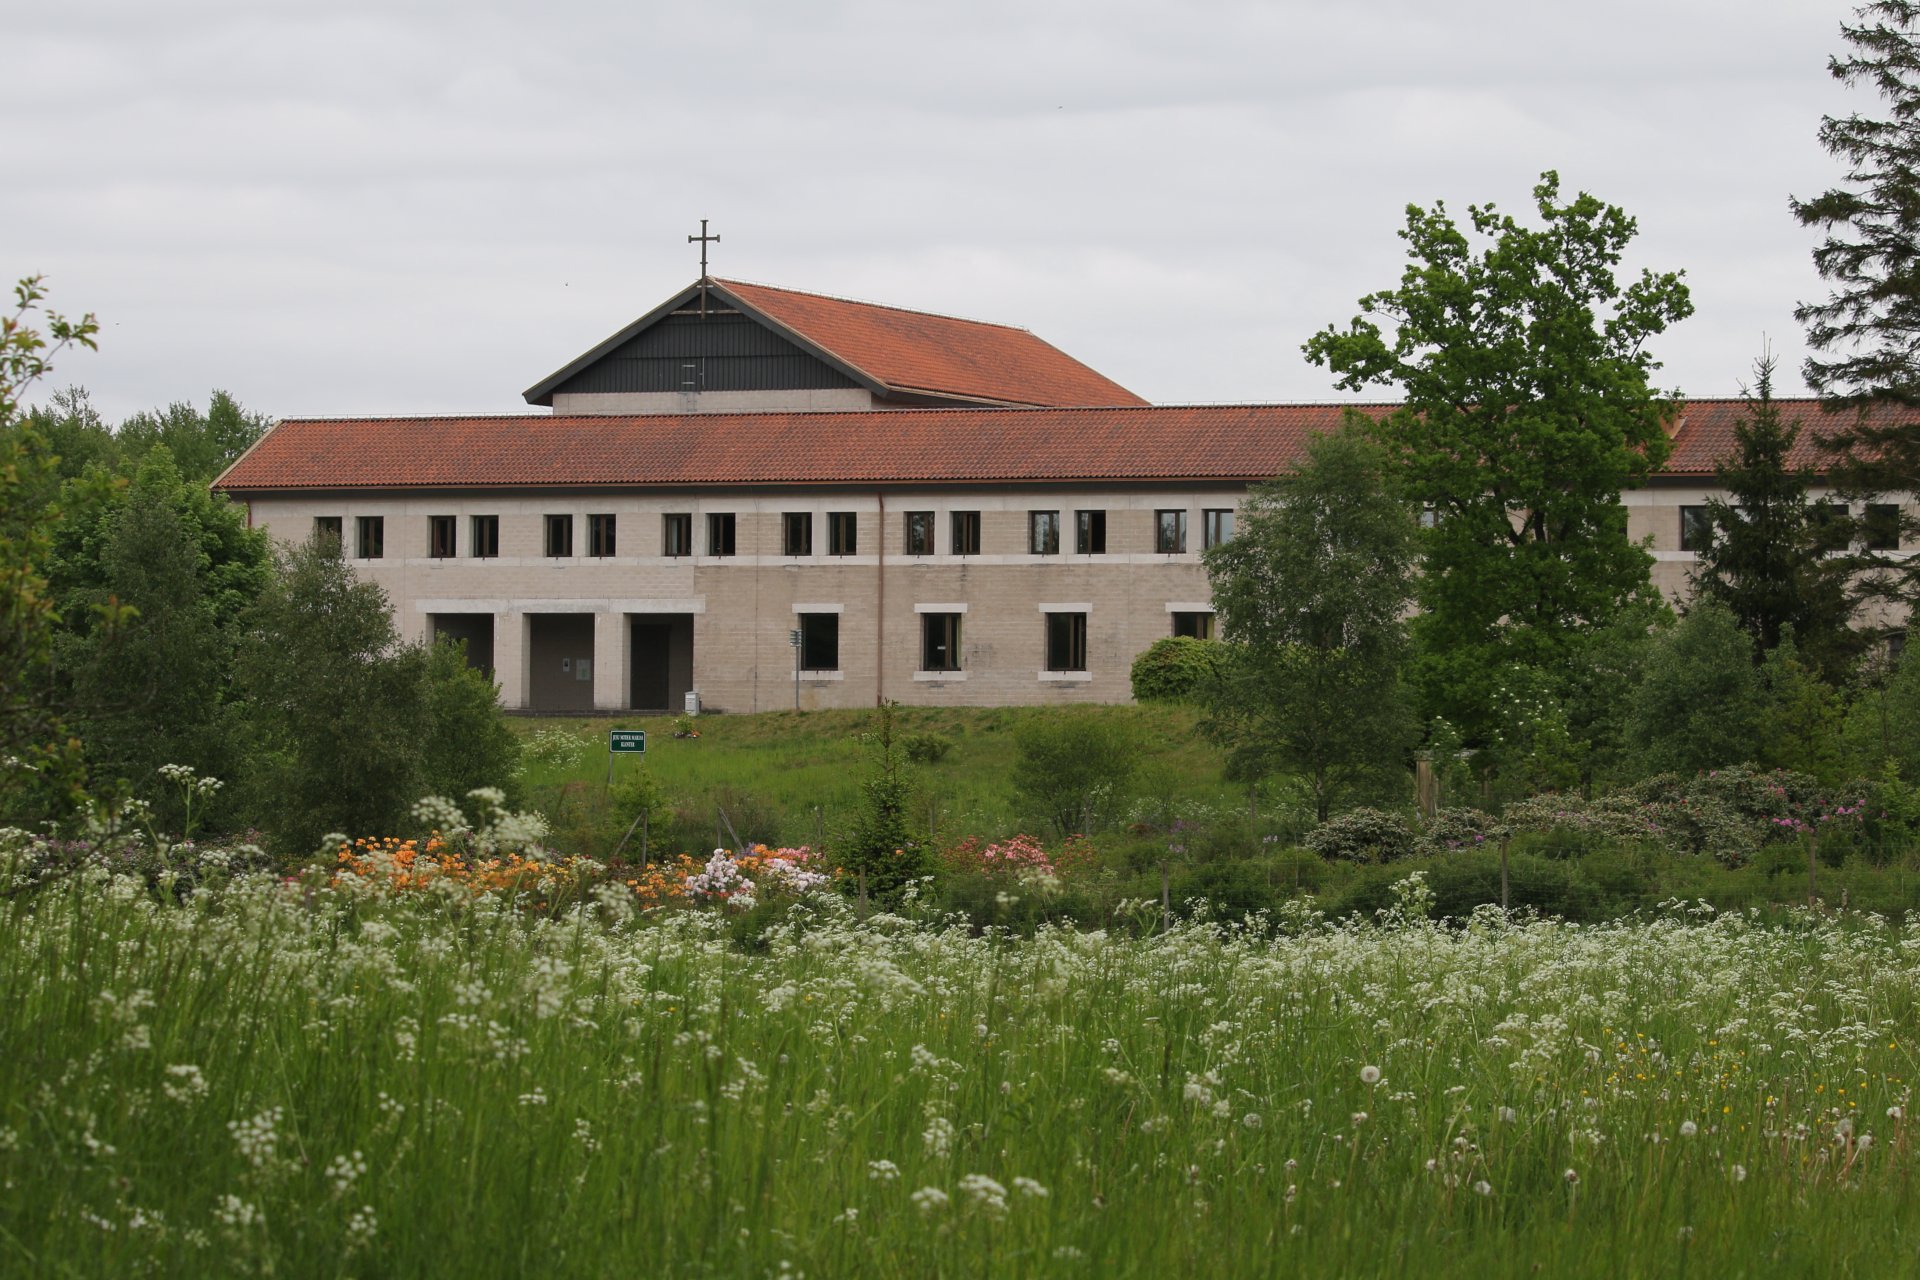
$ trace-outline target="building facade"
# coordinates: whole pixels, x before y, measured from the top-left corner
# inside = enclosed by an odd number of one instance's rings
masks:
[[[1339,429],[1347,410],[1334,405],[1152,406],[1024,331],[721,280],[695,284],[526,392],[552,416],[282,421],[215,483],[280,541],[333,538],[358,571],[387,591],[404,637],[464,639],[470,661],[493,674],[507,708],[549,712],[680,711],[692,693],[708,711],[870,706],[883,699],[919,704],[1000,705],[1127,701],[1132,660],[1158,638],[1214,631],[1203,550],[1231,535],[1250,486],[1295,466],[1311,434]],[[1730,451],[1742,401],[1689,401],[1673,416],[1673,454],[1659,476],[1625,495],[1629,537],[1650,547],[1657,586],[1678,599],[1687,595],[1715,462]],[[1796,404],[1806,462],[1833,421],[1812,404]]]

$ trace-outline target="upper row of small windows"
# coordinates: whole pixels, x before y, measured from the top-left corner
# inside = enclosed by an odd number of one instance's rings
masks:
[[[1107,511],[1095,509],[1073,511],[1073,551],[1086,556],[1107,553]],[[1058,510],[1028,511],[1028,551],[1035,555],[1055,555],[1062,551],[1062,512]],[[1184,508],[1155,511],[1154,551],[1181,555],[1188,550],[1188,513]],[[948,521],[948,554],[961,557],[981,554],[981,511],[952,511]],[[813,512],[788,512],[781,515],[781,554],[792,557],[814,555]],[[860,537],[858,512],[826,513],[826,555],[858,555]],[[576,556],[576,518],[571,514],[548,514],[543,519],[543,553],[551,559]],[[936,519],[933,511],[904,512],[904,553],[917,556],[936,554]],[[662,517],[662,556],[686,557],[694,554],[694,516],[689,513],[664,513]],[[616,555],[617,517],[607,512],[586,515],[584,555],[597,559]],[[736,513],[710,513],[705,516],[705,555],[726,558],[737,553]],[[500,554],[499,515],[468,516],[467,556],[492,559]],[[458,524],[454,515],[427,516],[427,556],[452,559],[458,555]],[[363,560],[384,558],[384,516],[361,516],[356,519],[354,554]],[[1235,513],[1232,509],[1207,509],[1202,512],[1202,547],[1212,548],[1233,537]],[[323,516],[314,519],[314,536],[344,546],[343,517]]]

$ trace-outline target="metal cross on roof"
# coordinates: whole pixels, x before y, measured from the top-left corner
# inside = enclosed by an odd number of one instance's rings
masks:
[[[701,315],[704,320],[706,313],[708,276],[708,266],[707,247],[708,243],[718,243],[722,238],[717,234],[708,235],[708,219],[702,218],[701,223],[701,231],[699,235],[687,235],[688,243],[700,243],[700,291]]]

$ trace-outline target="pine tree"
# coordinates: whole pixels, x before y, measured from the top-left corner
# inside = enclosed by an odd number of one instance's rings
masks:
[[[1803,304],[1795,310],[1817,355],[1807,359],[1804,371],[1809,385],[1826,398],[1858,403],[1887,400],[1920,405],[1920,29],[1920,0],[1872,0],[1856,11],[1860,22],[1840,27],[1850,52],[1829,59],[1829,73],[1849,87],[1869,86],[1887,103],[1889,119],[1853,115],[1824,117],[1818,135],[1823,148],[1847,165],[1846,183],[1809,200],[1789,202],[1802,224],[1824,230],[1827,239],[1814,251],[1815,266],[1833,288],[1826,301]]]
[[[1847,522],[1833,519],[1808,497],[1815,478],[1810,469],[1792,465],[1792,454],[1802,429],[1800,422],[1787,422],[1771,392],[1775,360],[1769,354],[1756,362],[1756,386],[1748,395],[1747,413],[1735,427],[1736,452],[1716,467],[1717,484],[1729,495],[1706,503],[1711,536],[1700,556],[1693,580],[1697,593],[1722,603],[1754,641],[1756,662],[1778,647],[1785,631],[1797,635],[1804,658],[1830,676],[1839,675],[1854,647],[1849,626],[1852,608],[1847,585],[1853,561],[1830,553],[1850,540]]]

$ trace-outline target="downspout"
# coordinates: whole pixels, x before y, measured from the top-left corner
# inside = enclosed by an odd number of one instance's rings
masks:
[[[884,491],[876,491],[879,513],[876,534],[877,566],[876,651],[876,706],[885,706],[884,673],[885,651],[884,628],[885,606],[885,540],[886,520]]]

